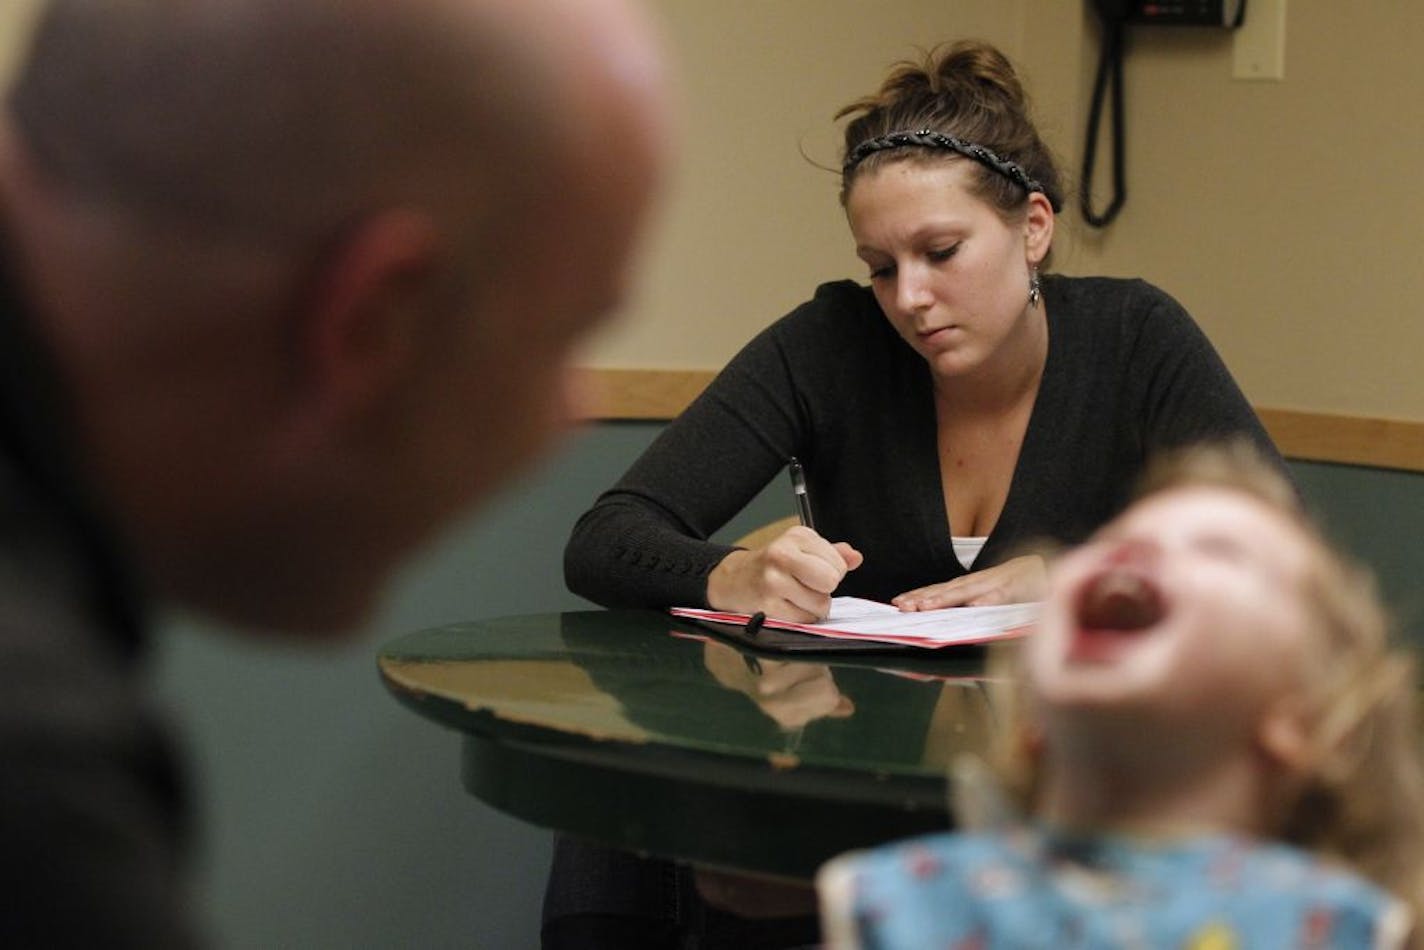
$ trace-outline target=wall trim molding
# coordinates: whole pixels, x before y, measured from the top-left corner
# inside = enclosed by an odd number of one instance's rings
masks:
[[[619,369],[582,369],[585,392],[591,397],[591,410],[584,415],[590,419],[609,421],[648,420],[669,420],[677,415],[700,394],[716,375],[715,370]]]
[[[1257,407],[1257,412],[1282,453],[1292,459],[1350,464],[1424,472],[1424,421],[1395,419],[1262,407]]]
[[[1424,421],[1381,418],[1277,408],[1257,407],[1258,414],[1283,454],[1293,459],[1424,472]],[[635,420],[668,420],[679,414],[717,374],[715,370],[631,369],[583,369],[585,388],[592,396],[588,419],[610,421]]]

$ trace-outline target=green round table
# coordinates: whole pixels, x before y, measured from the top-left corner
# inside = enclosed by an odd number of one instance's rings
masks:
[[[614,846],[734,871],[808,880],[823,861],[843,851],[951,826],[944,774],[959,752],[982,752],[992,737],[993,716],[981,652],[771,654],[733,645],[704,627],[652,611],[586,611],[508,617],[436,628],[405,635],[382,647],[378,662],[383,682],[404,705],[463,734],[463,783],[480,800],[519,819]]]

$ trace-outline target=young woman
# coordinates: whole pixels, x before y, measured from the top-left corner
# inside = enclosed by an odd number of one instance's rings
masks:
[[[820,286],[812,299],[759,334],[575,526],[564,558],[569,589],[605,606],[707,606],[799,620],[823,617],[835,592],[893,602],[907,609],[1029,600],[1040,596],[1045,565],[1024,547],[1037,541],[1078,542],[1118,512],[1146,459],[1156,450],[1211,437],[1243,435],[1274,455],[1266,434],[1211,345],[1177,302],[1143,281],[1062,277],[1044,273],[1063,196],[1059,172],[1029,117],[1025,94],[1007,58],[983,43],[960,43],[893,70],[877,92],[846,106],[841,201],[870,286],[844,280]],[[546,947],[586,945],[593,927],[626,946],[660,926],[668,933],[712,920],[729,933],[741,924],[702,911],[697,894],[668,865],[561,840],[546,900]],[[804,464],[816,528],[796,526],[761,548],[746,550],[708,540],[794,458]],[[805,929],[782,928],[790,944],[815,940],[814,913]],[[755,923],[769,941],[773,923]]]
[[[1206,438],[1243,434],[1273,452],[1255,415],[1208,341],[1177,302],[1143,281],[1045,275],[1063,189],[1052,159],[1029,120],[1023,91],[1008,60],[986,44],[962,43],[892,72],[878,93],[847,106],[842,198],[857,253],[867,266],[869,287],[846,280],[822,285],[811,300],[758,335],[577,524],[566,552],[566,580],[572,591],[609,606],[703,605],[802,620],[824,615],[832,591],[894,602],[906,609],[1034,599],[1041,589],[1043,563],[1018,548],[1035,540],[1079,541],[1121,509],[1128,487],[1153,451]],[[759,550],[740,550],[706,541],[795,456],[805,465],[817,530],[797,527]]]

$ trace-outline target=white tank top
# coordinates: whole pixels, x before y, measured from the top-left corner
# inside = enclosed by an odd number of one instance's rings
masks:
[[[952,544],[955,555],[966,571],[972,570],[973,564],[987,540],[987,536],[970,537],[966,536],[951,536]]]

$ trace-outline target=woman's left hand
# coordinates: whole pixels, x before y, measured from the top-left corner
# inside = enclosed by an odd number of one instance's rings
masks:
[[[1039,600],[1044,596],[1046,585],[1046,562],[1038,554],[1014,558],[996,566],[962,576],[953,580],[916,589],[898,595],[890,602],[904,611],[915,611],[957,606],[986,606]]]

